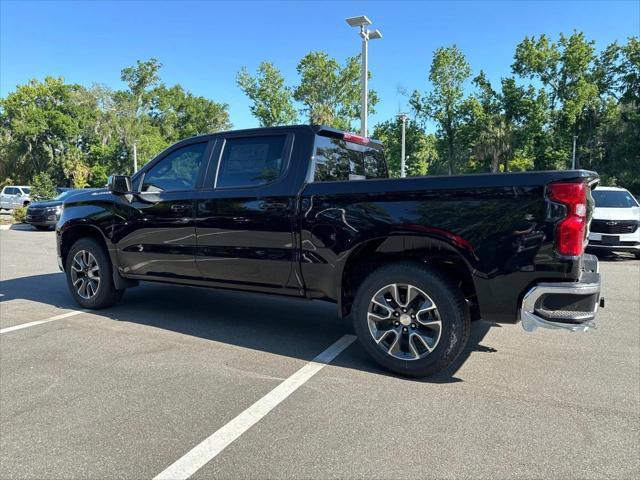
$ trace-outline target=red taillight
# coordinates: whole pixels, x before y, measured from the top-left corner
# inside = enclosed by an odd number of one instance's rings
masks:
[[[587,186],[583,183],[553,183],[549,185],[549,198],[553,201],[566,206],[567,214],[564,219],[558,222],[556,226],[556,250],[560,255],[573,257],[582,255],[585,247],[584,242],[587,223],[586,192]]]
[[[371,140],[368,138],[349,133],[343,133],[343,140],[351,142],[361,144],[368,144]]]

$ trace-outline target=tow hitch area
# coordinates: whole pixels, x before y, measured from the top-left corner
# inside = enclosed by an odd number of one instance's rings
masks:
[[[598,268],[598,261],[595,256],[585,254],[583,261],[583,271],[578,282],[540,283],[531,288],[523,298],[521,310],[521,319],[524,330],[531,332],[538,328],[562,329],[572,331],[585,331],[591,328],[596,328],[595,320],[598,308],[605,305],[604,298],[600,298],[601,278]]]

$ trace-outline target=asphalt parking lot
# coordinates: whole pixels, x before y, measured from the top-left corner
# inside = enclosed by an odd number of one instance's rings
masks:
[[[128,291],[118,306],[101,312],[77,312],[56,263],[54,233],[22,228],[0,232],[0,459],[0,478],[154,478],[302,368],[351,330],[336,319],[335,307],[330,304],[148,284]],[[599,329],[583,334],[547,331],[526,334],[519,325],[496,325],[483,321],[474,323],[470,345],[449,375],[419,381],[391,376],[374,365],[354,342],[193,474],[193,478],[636,478],[640,475],[640,261],[621,255],[604,259],[601,265],[606,308],[601,311]],[[9,328],[67,314],[64,318],[15,330]]]

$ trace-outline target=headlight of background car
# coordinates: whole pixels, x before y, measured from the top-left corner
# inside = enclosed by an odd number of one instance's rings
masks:
[[[62,205],[59,206],[47,208],[46,212],[47,216],[51,216],[56,215],[54,216],[59,217],[62,212],[63,207],[62,208]]]

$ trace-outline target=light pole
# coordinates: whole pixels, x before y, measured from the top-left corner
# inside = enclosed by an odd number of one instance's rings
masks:
[[[345,20],[351,27],[359,27],[362,40],[362,56],[361,86],[362,90],[361,95],[361,136],[367,137],[368,91],[368,41],[382,38],[382,33],[378,30],[368,30],[366,27],[372,23],[366,16],[349,17]]]
[[[134,169],[134,173],[136,173],[138,169],[137,164],[137,142],[134,141],[133,146],[133,157]]]
[[[575,170],[576,168],[576,145],[577,137],[575,134],[573,137],[573,147],[572,166],[572,170]]]
[[[400,170],[400,174],[401,178],[406,177],[405,168],[406,157],[405,152],[405,129],[406,125],[407,115],[402,113],[397,116],[402,122],[401,146],[401,155]]]

